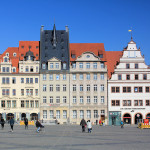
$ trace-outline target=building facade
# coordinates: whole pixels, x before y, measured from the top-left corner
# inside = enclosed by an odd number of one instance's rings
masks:
[[[0,82],[1,82],[0,86],[1,90],[0,95],[1,106],[0,113],[0,117],[2,117],[2,115],[5,120],[8,120],[13,117],[14,117],[15,120],[23,120],[25,116],[26,117],[30,120],[36,119],[38,117],[39,111],[39,60],[38,62],[39,52],[39,42],[35,41],[36,42],[22,41],[19,43],[19,47],[13,48],[8,48],[0,57],[1,60],[0,65],[1,72],[0,73]],[[31,51],[28,49],[34,50],[34,53]],[[36,58],[34,55],[38,55]]]
[[[56,118],[58,122],[62,124],[68,123],[70,119],[69,116],[69,96],[70,92],[69,85],[70,78],[69,73],[69,33],[68,27],[66,27],[66,30],[56,30],[55,24],[53,30],[44,30],[42,26],[41,28],[40,51],[40,90],[41,108],[40,106],[41,114],[41,120],[45,121],[46,122],[52,122],[56,120]]]
[[[91,120],[92,124],[98,122],[101,118],[102,122],[104,119],[106,124],[107,124],[107,67],[105,66],[106,58],[105,54],[104,45],[101,43],[95,44],[97,43],[71,43],[70,46],[70,100],[70,113],[71,123],[74,124],[79,124],[82,118],[86,120]]]
[[[150,95],[150,71],[149,67],[145,64],[144,56],[141,55],[140,47],[138,50],[136,44],[131,37],[131,40],[126,48],[124,48],[122,55],[119,60],[114,67],[114,72],[112,72],[112,76],[108,82],[108,98],[109,104],[108,102],[109,116],[109,125],[120,125],[120,121],[123,120],[125,124],[136,124],[143,119],[150,118],[150,99],[149,101]]]

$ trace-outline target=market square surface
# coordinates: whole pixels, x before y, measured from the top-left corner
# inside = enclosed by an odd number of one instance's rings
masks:
[[[36,129],[35,126],[29,126],[29,129],[27,130],[24,129],[24,126],[15,125],[14,128],[14,133],[10,132],[10,126],[6,125],[4,129],[5,130],[0,130],[0,149],[5,150],[13,149],[16,150],[46,150],[44,149],[54,150],[99,150],[97,149],[104,150],[121,150],[119,149],[126,150],[149,150],[150,144],[150,130],[148,129],[144,129],[142,130],[137,128],[137,126],[127,126],[126,125],[124,129],[122,129],[118,126],[107,126],[103,127],[97,126],[93,126],[93,128],[92,133],[87,133],[87,129],[85,134],[81,132],[81,127],[76,125],[57,125],[45,126],[45,132],[42,131],[41,133],[36,133]]]

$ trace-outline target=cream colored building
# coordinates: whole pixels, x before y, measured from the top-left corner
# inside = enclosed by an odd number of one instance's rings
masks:
[[[93,52],[89,52],[85,49],[86,52],[84,52],[80,55],[77,55],[77,51],[72,54],[73,59],[75,57],[77,58],[71,62],[70,73],[70,118],[71,118],[70,122],[73,124],[79,124],[83,117],[86,121],[89,120],[93,123],[99,122],[100,119],[105,121],[106,125],[107,123],[107,68],[104,64],[104,60],[103,62],[100,57],[94,54],[98,51]],[[100,55],[103,57],[104,54]],[[80,50],[80,45],[79,47],[79,52]],[[84,43],[83,46],[85,46]]]

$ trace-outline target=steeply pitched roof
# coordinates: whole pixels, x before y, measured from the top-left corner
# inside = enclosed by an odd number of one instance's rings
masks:
[[[121,58],[123,53],[121,52],[123,51],[106,51],[107,62],[106,62],[108,73],[108,78],[110,79],[112,75],[112,73],[113,73],[115,68],[117,64],[118,62],[119,64],[120,58]]]
[[[93,52],[97,57],[99,54],[103,54],[103,58],[99,58],[103,61],[106,61],[106,56],[105,52],[104,45],[103,43],[70,43],[70,61],[75,61],[77,58],[79,56],[83,53],[88,51]],[[75,55],[75,58],[72,57],[72,55]]]
[[[34,56],[35,56],[36,60],[39,60],[39,41],[19,41],[19,57],[21,61],[22,59],[23,61],[24,57],[29,50],[29,45],[30,47],[30,51],[33,52]]]
[[[19,69],[18,71],[19,56],[19,51],[18,47],[8,47],[0,57],[1,62],[3,58],[6,54],[7,53],[9,53],[9,59],[11,60],[8,60],[12,62],[12,67],[16,67],[16,72],[14,73],[18,73]],[[13,56],[13,53],[16,53],[16,56]]]

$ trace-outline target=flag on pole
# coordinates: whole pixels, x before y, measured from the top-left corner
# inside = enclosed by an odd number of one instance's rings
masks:
[[[133,30],[128,30],[128,32],[131,32]]]

